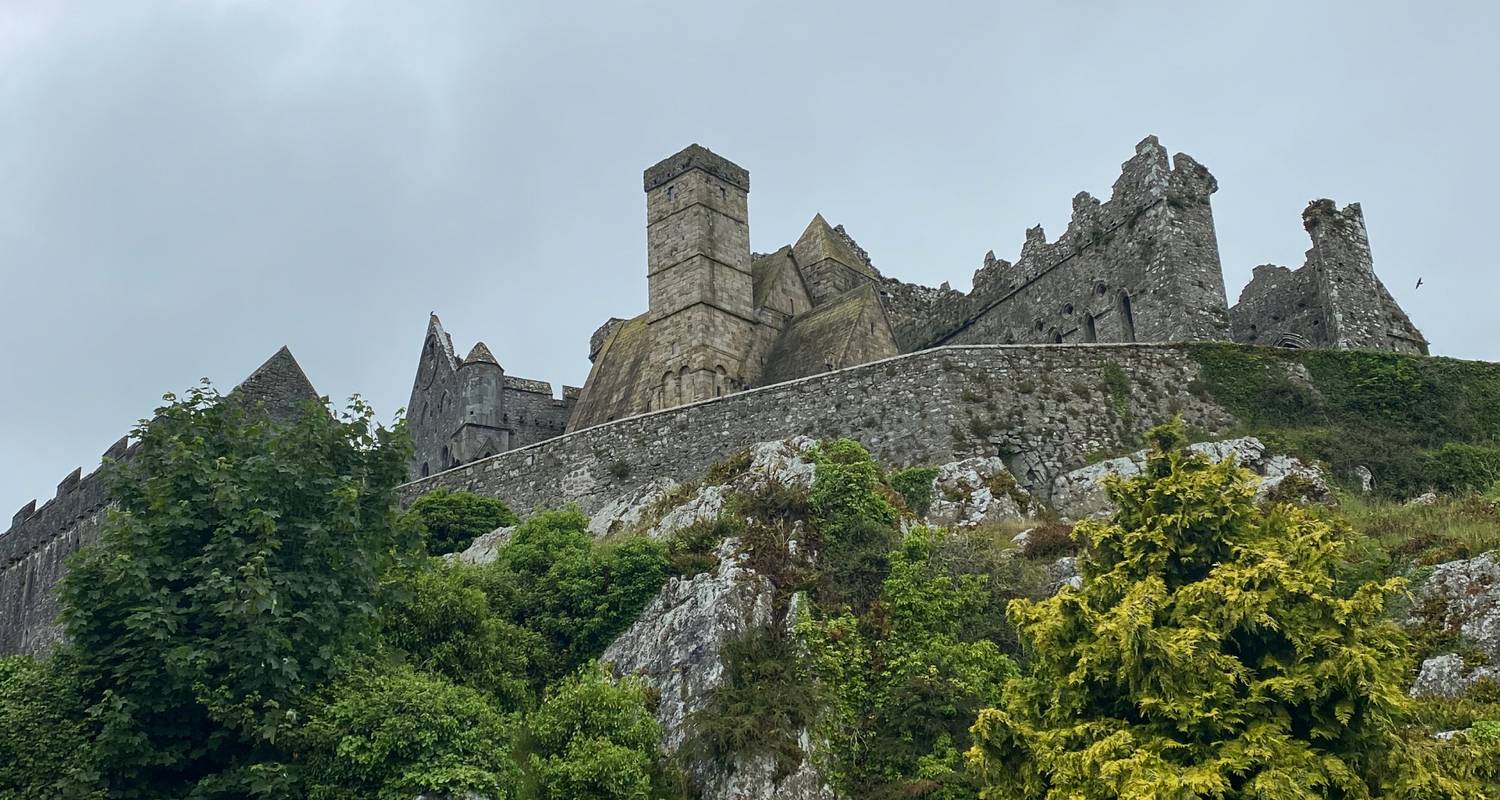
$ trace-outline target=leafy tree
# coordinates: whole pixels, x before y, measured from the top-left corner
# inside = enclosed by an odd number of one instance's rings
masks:
[[[0,798],[105,798],[93,772],[91,748],[76,679],[70,664],[54,659],[42,662],[26,655],[0,658]]]
[[[63,615],[94,738],[95,761],[111,798],[241,796],[266,789],[258,764],[276,760],[278,738],[294,726],[302,696],[332,679],[340,655],[373,639],[380,573],[409,540],[399,522],[394,487],[403,480],[409,448],[401,431],[372,426],[370,408],[356,400],[341,418],[314,402],[298,420],[284,424],[204,386],[170,402],[135,430],[140,444],[129,461],[113,466],[111,480],[118,506],[103,525],[99,545],[79,553],[61,587]]]
[[[831,608],[845,604],[861,610],[872,600],[888,568],[886,557],[897,541],[895,494],[883,481],[880,467],[863,447],[853,440],[842,439],[821,444],[812,454],[817,469],[809,499],[819,546],[819,573],[814,592],[819,602]]]
[[[1408,701],[1402,689],[1408,665],[1404,635],[1384,616],[1386,599],[1404,588],[1398,579],[1341,591],[1336,571],[1350,533],[1296,506],[1255,507],[1249,473],[1231,463],[1215,463],[1184,450],[1180,423],[1152,431],[1153,448],[1143,475],[1107,485],[1119,510],[1109,521],[1083,523],[1078,531],[1092,546],[1080,559],[1084,585],[1040,602],[1013,602],[1008,611],[1032,657],[1033,674],[1007,684],[1002,703],[979,713],[968,758],[989,798],[1242,798],[1479,797],[1474,781],[1441,768],[1432,741],[1407,727]]]
[[[520,709],[529,705],[528,665],[543,646],[540,636],[495,613],[485,593],[474,584],[480,568],[463,565],[434,564],[405,576],[383,609],[385,641],[401,650],[410,664],[421,670],[441,675],[454,683],[485,691],[504,709]]]
[[[640,536],[616,542],[595,542],[587,531],[587,517],[575,510],[538,513],[521,524],[478,580],[498,613],[541,637],[532,670],[537,686],[568,674],[599,654],[631,624],[668,578],[669,566],[665,545]]]
[[[475,538],[499,528],[517,524],[519,518],[499,499],[481,496],[466,492],[455,492],[439,488],[420,497],[411,504],[408,512],[419,520],[425,533],[425,542],[430,555],[440,555],[465,549]]]
[[[646,800],[653,796],[653,785],[661,783],[655,764],[663,730],[649,711],[647,687],[639,678],[628,677],[615,682],[599,664],[593,662],[551,688],[538,710],[532,715],[529,727],[534,750],[528,759],[536,775],[540,800]]]
[[[965,775],[960,753],[969,746],[968,728],[981,708],[999,700],[1002,683],[1017,671],[995,642],[979,634],[991,628],[984,621],[997,614],[1004,601],[988,588],[986,574],[953,574],[944,552],[949,542],[963,535],[919,526],[908,533],[890,557],[890,572],[880,588],[879,599],[862,618],[845,613],[823,619],[807,618],[799,622],[815,672],[831,696],[827,733],[836,776],[849,796],[923,796],[947,798],[975,797],[975,790]]]
[[[304,761],[296,766],[304,787],[300,793],[311,800],[408,800],[422,793],[446,794],[457,797],[472,791],[492,800],[509,800],[521,775],[509,752],[513,738],[512,723],[478,691],[456,685],[442,678],[403,667],[393,670],[354,674],[334,685],[329,703],[315,709],[308,723],[293,736]]]

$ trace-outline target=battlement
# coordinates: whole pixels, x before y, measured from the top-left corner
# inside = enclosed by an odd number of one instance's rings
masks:
[[[10,528],[0,535],[0,654],[44,651],[61,637],[54,588],[63,575],[68,555],[97,541],[101,523],[112,501],[106,465],[131,461],[140,445],[123,436],[103,452],[100,466],[85,475],[79,467],[60,480],[54,497],[40,506],[31,500],[13,516]],[[318,395],[289,350],[284,346],[228,394],[225,400],[260,409],[273,419],[287,420],[302,412]]]
[[[649,192],[694,169],[701,170],[746,192],[750,190],[749,171],[695,143],[661,161],[644,171],[643,181],[645,191]]]

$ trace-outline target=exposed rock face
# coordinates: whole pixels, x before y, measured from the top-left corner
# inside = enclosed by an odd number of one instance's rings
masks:
[[[1415,697],[1432,697],[1455,698],[1463,696],[1474,683],[1483,680],[1500,680],[1500,671],[1493,667],[1484,666],[1471,669],[1467,667],[1462,657],[1456,654],[1447,654],[1427,659],[1422,663],[1418,676],[1409,693]]]
[[[1485,653],[1492,663],[1500,664],[1500,562],[1495,551],[1471,559],[1449,562],[1437,566],[1418,591],[1416,607],[1426,610],[1435,610],[1441,614],[1441,623],[1448,629],[1458,631],[1464,639]]]
[[[1082,589],[1083,581],[1078,566],[1076,556],[1066,556],[1058,559],[1046,569],[1049,580],[1048,594],[1055,593],[1065,586],[1072,588],[1076,591]]]
[[[1008,519],[1020,519],[1023,515],[1022,509],[1010,492],[1017,484],[1001,459],[997,457],[978,457],[941,465],[932,483],[932,503],[926,518],[927,522],[934,525],[968,527]]]
[[[775,589],[770,580],[745,566],[737,539],[727,539],[717,548],[718,568],[687,579],[672,579],[642,613],[636,623],[607,648],[602,660],[612,664],[616,675],[639,674],[661,693],[657,715],[665,730],[664,748],[677,752],[688,742],[692,716],[707,706],[715,689],[724,682],[726,669],[722,654],[725,644],[739,638],[752,629],[776,624],[773,599]],[[739,758],[730,766],[706,762],[690,763],[689,770],[708,800],[752,800],[776,798],[808,800],[833,796],[808,759],[789,775],[779,778],[773,757]],[[811,743],[804,733],[803,752],[811,752]]]
[[[662,478],[650,481],[606,504],[591,517],[587,531],[596,538],[629,530],[638,526],[648,511],[662,501],[678,483],[670,479]]]
[[[641,614],[640,618],[607,649],[602,658],[613,665],[616,674],[642,674],[661,695],[658,716],[666,731],[665,746],[672,751],[680,748],[686,740],[688,717],[706,705],[714,688],[722,682],[725,668],[720,654],[725,643],[743,636],[750,629],[772,624],[773,586],[769,580],[744,566],[737,539],[726,539],[715,551],[721,562],[715,570],[686,579],[672,578]]]
[[[1413,617],[1409,624],[1437,623],[1447,630],[1456,631],[1469,644],[1479,649],[1492,665],[1500,663],[1500,562],[1493,551],[1472,559],[1449,562],[1437,566],[1418,591],[1414,608],[1419,610],[1423,618]],[[1414,696],[1459,697],[1475,683],[1485,679],[1500,681],[1500,668],[1493,666],[1468,666],[1458,654],[1446,654],[1425,660],[1411,691]]]
[[[495,560],[498,550],[509,541],[515,530],[515,526],[500,527],[491,532],[478,537],[463,551],[455,555],[458,561],[470,564],[488,564]]]
[[[697,493],[686,502],[665,513],[662,517],[648,532],[648,536],[653,539],[660,539],[698,523],[716,519],[723,510],[728,487],[720,486],[707,486],[699,489]]]
[[[1320,470],[1293,457],[1268,453],[1263,443],[1253,437],[1191,444],[1188,448],[1219,462],[1233,454],[1241,467],[1247,468],[1258,477],[1257,499],[1263,499],[1282,489],[1295,486],[1297,493],[1309,502],[1326,499],[1329,492],[1326,478]],[[1106,515],[1114,510],[1102,483],[1106,475],[1115,474],[1128,478],[1140,474],[1146,463],[1147,450],[1140,450],[1128,456],[1106,460],[1059,476],[1052,485],[1051,504],[1061,515],[1074,519]]]
[[[675,753],[690,742],[692,716],[707,706],[716,688],[727,678],[723,647],[754,629],[791,622],[794,612],[778,620],[773,581],[748,567],[737,538],[721,541],[715,552],[719,562],[715,569],[686,579],[672,578],[631,627],[608,647],[601,659],[611,664],[616,675],[640,674],[661,694],[657,714],[665,730],[664,748]],[[723,512],[726,497],[732,489],[754,492],[774,484],[810,488],[817,470],[805,455],[816,443],[806,436],[786,441],[755,444],[751,449],[749,467],[726,485],[705,485],[683,503],[666,511],[646,534],[661,539],[696,523],[714,520]],[[798,800],[831,800],[833,794],[808,757],[788,774],[781,774],[773,756],[740,757],[728,765],[703,761],[689,763],[688,770],[707,800],[757,800],[775,798]],[[630,499],[608,506],[609,520],[625,520],[631,508],[646,509],[658,504],[664,493],[652,498],[637,492]],[[805,731],[802,738],[803,753],[811,753],[813,745]],[[605,523],[634,525],[642,519],[638,511],[632,523]]]

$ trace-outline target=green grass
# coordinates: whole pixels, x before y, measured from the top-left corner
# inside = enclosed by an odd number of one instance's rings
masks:
[[[1376,476],[1376,491],[1390,497],[1410,497],[1428,490],[1453,493],[1487,486],[1500,478],[1500,365],[1370,351],[1294,350],[1207,343],[1186,346],[1200,364],[1200,377],[1189,389],[1222,405],[1241,422],[1241,432],[1259,436],[1274,448],[1329,465],[1337,478],[1346,481],[1356,466],[1368,466]]]

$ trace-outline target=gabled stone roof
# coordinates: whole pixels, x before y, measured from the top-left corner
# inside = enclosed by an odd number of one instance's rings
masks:
[[[486,363],[498,366],[498,362],[484,343],[482,341],[476,343],[464,361],[465,365],[473,363]]]
[[[651,353],[651,336],[645,313],[614,327],[597,355],[586,385],[588,389],[572,412],[568,426],[571,431],[638,413],[637,404],[643,385],[643,374]]]
[[[240,400],[251,406],[262,404],[267,413],[274,419],[289,420],[299,416],[308,401],[318,399],[319,395],[288,348],[283,346],[230,393],[229,398]]]
[[[875,288],[870,284],[843,294],[813,311],[795,317],[770,350],[760,384],[769,385],[851,365],[851,352],[858,352],[860,362],[868,360],[872,350],[880,357],[897,354]],[[869,328],[872,323],[878,328],[872,340]]]
[[[797,263],[803,266],[810,266],[826,259],[831,259],[852,268],[868,277],[875,278],[879,277],[867,261],[858,254],[850,245],[849,240],[842,236],[829,225],[823,216],[819,212],[811,221],[793,248]]]

